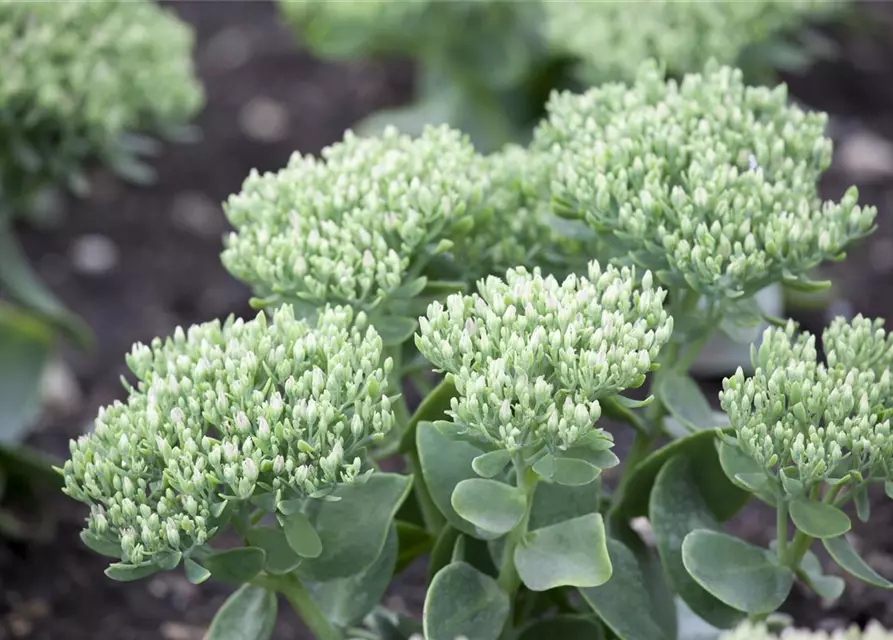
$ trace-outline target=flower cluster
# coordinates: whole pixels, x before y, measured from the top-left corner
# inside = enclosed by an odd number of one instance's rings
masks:
[[[150,346],[137,344],[127,360],[138,381],[126,400],[101,409],[93,431],[71,443],[71,458],[64,464],[65,493],[92,506],[88,530],[111,544],[120,543],[122,560],[135,564],[204,543],[214,532],[214,522],[225,503],[270,494],[274,505],[280,500],[317,495],[339,483],[352,483],[361,471],[360,449],[389,431],[394,420],[385,391],[391,360],[381,365],[382,342],[373,328],[362,329],[365,319],[348,308],[326,308],[315,328],[296,318],[290,305],[279,308],[269,320],[262,314],[250,321],[211,322],[175,332],[173,338],[154,340]]]
[[[703,74],[688,75],[680,82],[668,80],[654,64],[645,64],[633,85],[608,84],[581,94],[556,93],[548,104],[549,118],[536,130],[534,148],[554,154],[553,193],[557,203],[572,215],[585,216],[596,231],[607,234],[643,266],[654,269],[661,282],[675,288],[692,288],[717,307],[733,299],[752,294],[773,282],[796,280],[827,258],[838,258],[849,244],[871,232],[876,214],[875,208],[857,206],[857,189],[850,189],[839,203],[819,201],[817,180],[831,160],[831,141],[822,135],[827,117],[788,105],[785,87],[773,89],[745,87],[740,71],[711,64]]]
[[[426,317],[420,318],[420,333],[415,340],[419,351],[438,369],[451,375],[460,397],[453,399],[451,414],[458,428],[511,451],[527,445],[564,449],[572,446],[592,430],[601,413],[599,399],[642,384],[660,350],[670,337],[672,320],[663,308],[665,291],[652,285],[652,275],[646,272],[639,287],[632,269],[601,268],[597,262],[590,262],[587,277],[569,275],[563,282],[520,267],[507,272],[505,281],[492,276],[480,283],[477,295],[450,295],[445,304],[431,303]]]
[[[456,263],[462,264],[466,279],[471,283],[492,274],[502,273],[519,264],[541,267],[545,272],[563,276],[568,273],[585,271],[588,260],[597,253],[595,236],[584,223],[557,218],[552,211],[549,184],[551,158],[516,145],[508,145],[501,151],[481,157],[478,164],[482,184],[489,185],[485,197],[486,206],[475,211],[473,232],[455,242]]]
[[[845,477],[853,471],[866,481],[893,478],[893,438],[889,416],[893,410],[893,377],[889,371],[893,360],[893,342],[881,327],[881,322],[858,317],[850,324],[839,318],[824,332],[823,341],[827,364],[818,361],[814,335],[796,333],[792,322],[785,328],[770,328],[764,333],[762,345],[753,354],[754,375],[746,378],[740,368],[733,377],[724,380],[720,401],[736,431],[738,447],[770,472],[796,471],[796,478],[806,485]]]
[[[803,2],[788,2],[781,0],[682,2],[663,0],[631,3],[616,1],[598,2],[543,2],[548,40],[553,47],[571,54],[580,60],[580,75],[593,86],[607,81],[630,80],[635,77],[638,64],[649,57],[661,60],[673,76],[699,70],[712,58],[726,64],[744,63],[749,49],[773,43],[787,30],[811,19],[824,17],[843,4],[842,0],[810,0]],[[771,49],[764,62],[772,64]]]
[[[738,627],[721,635],[719,640],[889,640],[893,639],[893,634],[883,628],[879,623],[872,620],[863,631],[856,626],[831,632],[796,629],[789,629],[778,634],[770,632],[764,624],[744,623]]]
[[[418,139],[402,135],[391,128],[378,138],[360,138],[348,132],[342,141],[323,150],[321,159],[295,153],[286,168],[277,173],[251,174],[245,181],[242,192],[229,198],[225,208],[228,218],[237,230],[228,237],[221,261],[232,274],[250,284],[258,296],[275,300],[302,300],[318,307],[330,301],[372,312],[413,273],[417,276],[428,259],[452,247],[448,239],[473,224],[468,215],[486,187],[472,169],[478,159],[469,141],[457,131],[444,126],[428,128]]]
[[[71,176],[85,160],[97,156],[102,160],[124,153],[119,140],[124,132],[139,130],[163,132],[183,123],[197,111],[203,100],[202,91],[196,80],[191,58],[193,35],[189,28],[153,2],[138,0],[124,3],[107,0],[88,2],[54,3],[0,2],[0,47],[4,52],[4,69],[0,82],[0,136],[6,145],[0,165],[0,197],[6,200],[32,197],[39,188]]]

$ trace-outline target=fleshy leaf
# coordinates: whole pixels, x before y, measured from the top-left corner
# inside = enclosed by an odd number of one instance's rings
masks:
[[[764,550],[721,532],[700,529],[687,534],[682,545],[682,555],[685,568],[701,587],[726,604],[738,610],[753,614],[768,614],[778,609],[787,598],[793,583],[793,573],[785,567],[772,563]]]
[[[607,582],[611,577],[612,569],[607,549],[604,524],[601,514],[593,513],[529,532],[515,550],[514,559],[519,576],[526,586],[533,591],[543,591],[560,586],[595,587]]]
[[[382,340],[383,346],[396,346],[401,345],[412,337],[418,327],[417,321],[411,318],[400,316],[385,316],[373,319],[373,323]]]
[[[133,565],[126,563],[114,563],[105,569],[106,576],[113,580],[124,582],[133,581],[141,579],[157,573],[161,568],[154,564]]]
[[[186,558],[184,561],[184,568],[187,579],[190,583],[197,585],[202,583],[211,577],[211,572],[190,558]]]
[[[696,529],[718,530],[719,526],[716,519],[706,506],[693,474],[693,464],[685,457],[676,457],[669,461],[658,474],[651,496],[649,517],[661,562],[674,589],[694,613],[715,627],[726,629],[733,627],[745,617],[742,613],[719,600],[698,584],[687,571],[683,562],[682,551],[683,540],[687,534]]]
[[[790,512],[791,518],[798,529],[812,537],[821,539],[838,537],[849,531],[851,527],[851,523],[848,517],[844,512],[830,504],[803,499],[791,501]]]
[[[329,620],[342,627],[347,627],[359,622],[379,604],[387,589],[394,571],[398,549],[396,529],[392,527],[381,554],[367,569],[355,575],[321,583],[311,583],[306,586],[312,597]]]
[[[279,575],[287,573],[293,570],[301,563],[301,559],[289,544],[285,534],[281,528],[267,527],[257,527],[249,530],[247,534],[247,539],[250,545],[263,549],[265,553],[265,570],[274,575]]]
[[[205,568],[210,571],[214,579],[224,582],[239,584],[247,583],[254,578],[263,570],[265,563],[265,553],[262,549],[255,547],[242,547],[216,553],[202,559]]]
[[[658,397],[673,417],[693,431],[712,429],[718,426],[713,410],[701,391],[697,383],[688,376],[674,373],[665,377],[661,382],[657,390]]]
[[[245,584],[228,598],[217,612],[204,640],[268,640],[272,635],[276,621],[277,601],[275,594],[263,588]]]
[[[117,542],[100,537],[88,530],[83,530],[80,535],[81,539],[86,546],[94,552],[107,557],[116,558],[120,558],[122,554],[121,545]],[[0,487],[2,487],[2,467],[0,467]],[[2,490],[0,490],[0,497],[2,497]]]
[[[464,562],[457,562],[444,567],[433,579],[427,593],[424,606],[424,636],[429,640],[450,640],[462,636],[475,640],[498,640],[510,611],[509,597],[493,579]]]
[[[663,629],[662,625],[653,617],[653,605],[646,582],[638,562],[632,552],[621,543],[608,537],[607,546],[613,571],[611,579],[601,586],[578,590],[584,599],[613,633],[621,640],[669,640],[675,636],[673,631]]]
[[[313,500],[307,507],[307,516],[322,542],[322,551],[317,558],[305,558],[297,570],[302,577],[319,582],[323,582],[353,575],[365,570],[380,556],[396,513],[410,491],[413,477],[387,473],[373,473],[363,484],[339,486],[335,491],[338,501]]]
[[[720,462],[720,457],[715,446],[717,435],[711,431],[700,431],[673,441],[650,455],[637,466],[628,484],[621,503],[615,509],[629,519],[647,515],[651,491],[658,473],[669,460],[681,454],[698,463],[692,467],[696,481],[707,506],[720,521],[728,520],[742,508],[749,498],[749,494],[733,484],[727,477]]]
[[[516,526],[524,516],[526,508],[526,500],[524,494],[516,487],[493,480],[473,478],[464,480],[457,484],[451,498],[451,503],[457,514],[480,529],[498,535],[506,534]]]
[[[423,421],[419,423],[417,430],[417,444],[423,474],[431,496],[437,507],[452,526],[469,535],[480,535],[475,527],[461,517],[452,506],[451,497],[456,486],[463,480],[478,478],[471,465],[473,460],[482,452],[469,443],[451,439],[439,431],[432,422]]]
[[[557,457],[554,463],[555,467],[554,472],[551,478],[556,483],[567,486],[583,486],[589,484],[599,477],[602,469],[582,459]]]
[[[290,547],[300,556],[306,558],[318,558],[322,551],[322,543],[319,536],[306,515],[300,512],[295,512],[289,515],[280,515],[278,519]]]
[[[496,450],[482,454],[472,460],[472,469],[480,476],[484,478],[493,478],[502,472],[511,460],[511,455],[507,449],[498,449]]]
[[[798,574],[809,587],[818,595],[823,598],[830,600],[836,600],[841,596],[845,588],[845,581],[838,576],[824,574],[821,563],[816,555],[808,550],[801,561]]]
[[[416,430],[419,423],[423,422],[431,422],[447,418],[446,412],[450,407],[451,400],[457,393],[454,383],[446,379],[440,382],[424,399],[413,414],[401,439],[399,453],[406,453],[416,446]]]
[[[535,487],[528,527],[531,531],[578,517],[598,512],[600,500],[600,491],[598,486],[594,484],[574,487],[545,482],[540,482]]]
[[[839,566],[853,576],[866,583],[879,588],[888,589],[893,589],[893,584],[875,571],[856,553],[846,535],[825,539],[822,542],[829,554]]]

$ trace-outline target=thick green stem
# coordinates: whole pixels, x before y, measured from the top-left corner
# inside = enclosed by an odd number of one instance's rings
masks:
[[[433,535],[437,536],[447,522],[432,498],[423,474],[418,450],[413,446],[407,454],[407,462],[413,475],[413,494],[418,503],[426,530]]]
[[[521,584],[514,561],[514,552],[527,532],[537,477],[534,472],[526,467],[520,455],[516,455],[514,461],[516,476],[516,485],[524,493],[526,500],[526,507],[524,515],[516,527],[508,533],[498,576],[498,584],[509,596],[511,602],[514,602],[515,596]],[[512,616],[510,613],[504,635],[509,632],[512,625]]]
[[[343,635],[326,617],[314,601],[298,577],[290,574],[280,576],[263,575],[252,582],[259,586],[282,593],[287,600],[299,615],[306,626],[317,640],[343,640]]]
[[[776,546],[778,558],[780,563],[785,564],[787,560],[788,550],[788,515],[789,509],[787,501],[783,500],[779,500],[777,505],[776,532]]]

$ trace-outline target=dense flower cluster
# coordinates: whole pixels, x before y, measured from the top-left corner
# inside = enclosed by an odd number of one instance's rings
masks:
[[[228,237],[221,261],[232,274],[250,284],[258,296],[278,300],[300,299],[318,307],[328,302],[348,304],[362,310],[373,311],[414,272],[415,277],[429,258],[452,247],[447,239],[474,224],[467,215],[486,187],[478,173],[469,171],[478,160],[473,148],[464,135],[447,127],[429,127],[419,139],[402,135],[390,128],[379,138],[360,138],[348,132],[342,141],[323,150],[321,159],[295,153],[286,168],[276,173],[250,174],[240,193],[231,197],[225,206],[228,218],[237,230]]]
[[[481,282],[475,295],[451,295],[444,304],[433,302],[422,319],[415,345],[436,369],[450,373],[460,395],[453,400],[451,413],[458,428],[512,451],[528,444],[566,449],[585,436],[601,414],[599,399],[642,384],[672,330],[672,320],[663,308],[665,291],[652,285],[651,273],[645,273],[639,286],[631,269],[601,268],[597,262],[590,262],[587,278],[570,274],[563,282],[520,267],[508,271],[504,280],[492,276]]]
[[[86,159],[121,154],[120,134],[133,130],[165,131],[183,123],[202,105],[202,91],[195,77],[191,56],[193,37],[191,29],[154,3],[144,0],[125,2],[102,0],[89,2],[45,3],[0,2],[0,48],[4,53],[4,68],[0,81],[0,136],[5,146],[0,158],[0,197],[6,200],[31,197],[37,189],[70,176]]]
[[[883,628],[879,623],[871,621],[863,631],[856,626],[831,632],[821,631],[812,631],[800,629],[789,629],[777,634],[769,631],[765,624],[745,623],[733,630],[726,632],[720,636],[720,640],[889,640],[893,639],[893,634]]]
[[[839,257],[850,243],[872,231],[876,209],[858,207],[856,188],[850,189],[839,203],[821,202],[817,194],[818,177],[831,161],[831,141],[823,136],[826,116],[789,105],[784,86],[773,89],[745,87],[740,71],[711,64],[703,74],[690,74],[681,81],[667,80],[654,64],[644,65],[633,85],[608,84],[582,94],[562,93],[554,95],[548,106],[549,118],[536,130],[534,148],[554,154],[553,195],[560,206],[574,215],[585,216],[596,231],[610,235],[613,244],[627,249],[634,260],[654,271],[667,286],[693,289],[717,306],[744,295],[751,295],[772,282],[797,279],[824,260]]]
[[[714,59],[724,64],[742,63],[748,49],[772,44],[785,31],[812,19],[825,16],[842,5],[842,0],[809,0],[802,2],[775,0],[680,2],[673,0],[651,0],[647,2],[624,2],[615,0],[594,2],[544,2],[548,40],[554,47],[579,58],[581,76],[591,84],[634,79],[639,62],[651,58],[660,59],[672,75],[700,70],[708,60]],[[772,63],[770,51],[765,62]]]
[[[893,477],[893,438],[889,416],[892,410],[893,384],[890,367],[893,362],[893,342],[881,327],[881,322],[858,317],[850,324],[839,318],[824,332],[823,341],[827,364],[818,361],[814,335],[796,333],[792,322],[785,328],[771,328],[764,333],[762,346],[753,353],[754,375],[746,378],[740,368],[733,377],[725,380],[720,397],[722,408],[729,415],[740,449],[772,473],[780,469],[795,470],[802,483],[814,483],[840,477],[853,470],[866,480],[881,480]]]
[[[99,410],[94,431],[71,443],[71,459],[64,465],[65,493],[92,506],[88,531],[112,543],[120,543],[122,559],[136,565],[165,553],[203,544],[214,532],[214,521],[227,502],[270,493],[275,500],[315,495],[337,484],[353,482],[361,471],[360,448],[389,432],[394,420],[385,391],[391,360],[381,365],[382,342],[373,328],[362,329],[365,319],[348,308],[326,308],[315,327],[295,318],[291,306],[283,306],[268,319],[262,314],[252,321],[214,321],[175,332],[173,338],[153,340],[151,347],[137,343],[127,360],[138,381],[125,400]]]

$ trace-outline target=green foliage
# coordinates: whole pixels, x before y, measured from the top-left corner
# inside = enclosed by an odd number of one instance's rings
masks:
[[[234,601],[262,609],[248,633],[265,634],[270,613],[264,594],[281,593],[320,640],[406,640],[421,629],[430,640],[566,637],[685,640],[688,614],[719,635],[748,617],[771,621],[797,580],[826,598],[840,597],[845,582],[825,572],[809,546],[819,538],[834,561],[853,576],[884,589],[892,585],[860,559],[845,536],[851,522],[841,509],[850,500],[867,521],[867,485],[893,483],[889,406],[893,341],[876,320],[835,321],[824,334],[825,363],[793,324],[768,330],[753,351],[753,375],[727,378],[716,413],[688,371],[718,327],[751,327],[763,319],[752,296],[767,286],[786,282],[808,287],[807,272],[872,230],[875,210],[858,206],[853,191],[839,204],[819,202],[815,185],[832,152],[821,131],[825,118],[787,105],[785,91],[747,88],[736,70],[711,65],[704,73],[669,81],[649,63],[632,86],[608,85],[582,95],[556,94],[531,146],[481,157],[462,134],[448,127],[430,128],[416,138],[390,131],[375,139],[348,135],[317,158],[296,155],[280,174],[252,175],[226,208],[238,230],[226,241],[225,265],[255,288],[256,304],[276,308],[247,322],[208,323],[134,349],[128,361],[138,379],[125,400],[101,411],[94,432],[75,442],[63,472],[68,494],[92,506],[83,542],[96,552],[123,560],[107,570],[113,579],[137,579],[181,564],[192,582],[214,579],[246,585]],[[423,620],[411,622],[379,604],[394,576],[429,551]],[[752,495],[777,509],[777,538],[767,550],[721,530]],[[613,479],[603,472],[620,465],[603,415],[636,432],[629,453]],[[423,393],[414,415],[399,392],[407,381]],[[423,2],[368,11],[409,12],[429,6]],[[649,519],[654,545],[638,536],[641,516]],[[621,395],[648,382],[650,395],[638,400]]]
[[[809,23],[827,21],[850,9],[845,0],[813,0],[793,3],[780,0],[701,2],[674,2],[670,0],[632,4],[618,0],[592,2],[502,1],[442,2],[436,0],[364,1],[288,0],[279,3],[285,22],[294,29],[304,46],[320,57],[339,60],[394,55],[410,56],[418,64],[416,103],[376,114],[360,125],[363,132],[379,133],[385,125],[394,125],[407,133],[418,134],[426,124],[447,123],[469,133],[481,149],[493,150],[508,142],[526,140],[551,89],[632,80],[644,59],[659,58],[674,77],[698,70],[710,59],[746,68],[750,81],[772,81],[776,72],[801,69],[817,59],[836,55],[833,43],[808,27]]]
[[[814,40],[798,39],[789,32],[811,21],[827,19],[846,7],[843,0],[811,0],[804,2],[788,2],[776,0],[760,0],[744,2],[675,2],[671,0],[658,0],[645,3],[611,2],[544,2],[548,39],[555,47],[579,59],[578,75],[591,84],[634,79],[639,62],[651,58],[659,59],[674,77],[700,68],[712,58],[726,64],[745,64],[755,78],[763,79],[770,70],[795,70],[825,53]]]
[[[97,160],[123,173],[136,166],[136,152],[147,145],[127,132],[170,133],[191,118],[201,106],[204,94],[196,79],[192,61],[193,33],[171,13],[146,0],[123,3],[105,0],[99,2],[54,4],[0,2],[0,48],[6,52],[6,68],[0,83],[0,138],[5,142],[0,157],[0,220],[32,214],[36,199],[45,188],[66,185],[80,191],[86,182],[83,172],[86,161]]]

